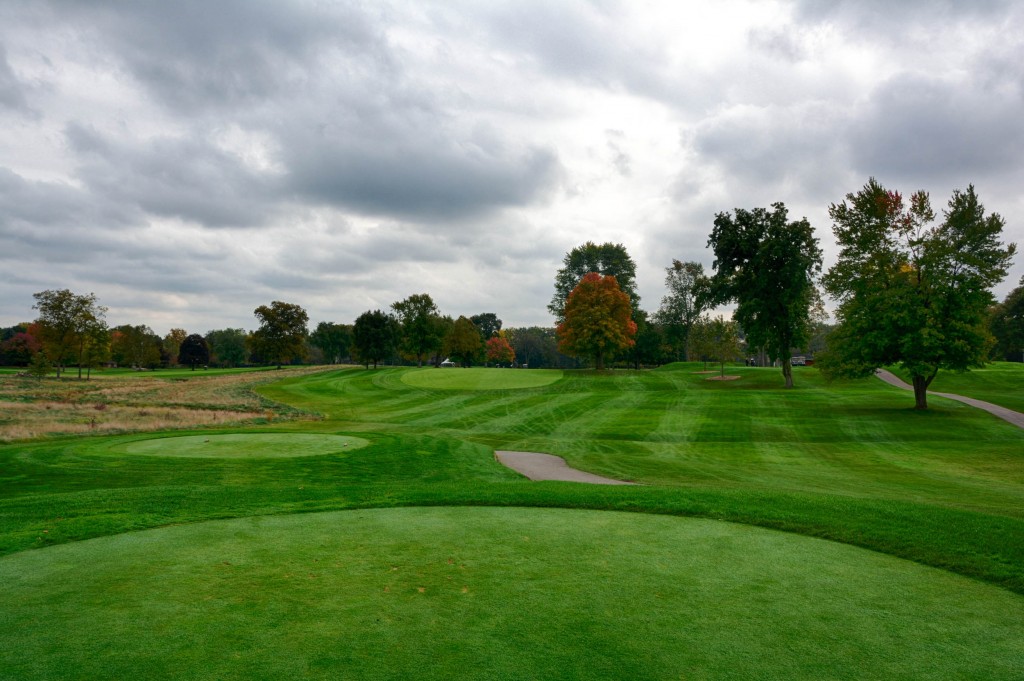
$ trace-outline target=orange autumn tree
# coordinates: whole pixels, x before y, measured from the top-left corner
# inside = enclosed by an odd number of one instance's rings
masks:
[[[515,354],[507,339],[502,335],[497,335],[488,339],[486,345],[486,356],[488,361],[498,364],[511,364],[515,359]]]
[[[566,301],[563,323],[556,328],[560,352],[578,358],[585,357],[592,358],[596,369],[603,370],[605,357],[633,345],[637,327],[631,318],[632,309],[629,296],[621,290],[615,277],[591,272],[586,274],[569,295]]]

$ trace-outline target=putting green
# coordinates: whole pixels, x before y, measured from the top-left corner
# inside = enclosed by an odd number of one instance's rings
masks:
[[[562,370],[544,369],[521,370],[494,368],[430,368],[409,371],[402,374],[402,381],[411,386],[419,388],[461,390],[498,390],[532,388],[550,385],[563,377]]]
[[[240,434],[216,434],[164,437],[136,440],[117,446],[117,451],[130,454],[169,457],[208,458],[282,458],[315,456],[342,452],[360,448],[370,444],[367,440],[354,437],[324,434],[290,433],[244,433]]]
[[[0,667],[10,678],[149,678],[240,679],[329,678],[852,679],[1017,678],[1024,665],[1024,597],[979,582],[881,554],[813,538],[708,520],[558,509],[394,508],[215,521],[126,534],[0,557]]]

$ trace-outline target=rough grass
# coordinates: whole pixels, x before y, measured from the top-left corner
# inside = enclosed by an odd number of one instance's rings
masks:
[[[289,376],[299,376],[323,369],[291,368],[280,372],[263,370],[224,370],[209,372],[172,371],[156,373],[119,371],[95,372],[89,381],[68,378],[39,380],[8,374],[0,377],[0,442],[58,435],[97,434],[195,428],[267,421],[295,416],[294,410],[261,397],[253,391],[253,387]]]

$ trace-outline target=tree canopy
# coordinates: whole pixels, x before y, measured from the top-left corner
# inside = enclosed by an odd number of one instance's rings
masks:
[[[380,361],[390,356],[395,352],[398,340],[399,330],[397,321],[390,315],[380,310],[363,312],[355,321],[353,328],[353,335],[352,348],[356,357],[366,364],[372,363],[375,369]]]
[[[1000,243],[1004,220],[997,214],[986,215],[973,187],[954,191],[940,225],[930,226],[935,218],[927,192],[915,192],[907,203],[898,191],[889,191],[873,178],[859,192],[847,194],[845,202],[830,205],[834,233],[841,249],[837,262],[824,277],[825,289],[839,301],[837,326],[829,338],[828,350],[817,363],[828,376],[868,376],[880,367],[898,363],[912,376],[916,409],[927,409],[927,388],[940,368],[963,372],[984,362],[989,341],[985,318],[993,299],[990,289],[1006,276],[1016,245]]]
[[[179,357],[180,347],[185,338],[189,335],[186,330],[179,328],[172,328],[163,339],[163,347],[169,358],[170,364],[179,364]],[[182,361],[181,364],[188,364]]]
[[[308,315],[300,305],[274,300],[269,306],[263,305],[255,309],[254,313],[260,322],[260,326],[252,335],[253,350],[269,363],[275,363],[279,369],[282,364],[304,354],[305,348],[304,344],[308,334]]]
[[[393,303],[391,307],[397,316],[401,331],[400,350],[408,357],[417,361],[418,365],[422,367],[424,359],[440,349],[447,329],[446,329],[437,306],[427,293],[412,295],[401,301]]]
[[[55,367],[59,378],[68,361],[77,362],[79,379],[86,361],[86,355],[90,347],[106,329],[104,317],[108,308],[98,305],[95,294],[82,295],[76,294],[67,289],[42,291],[33,295],[36,300],[34,308],[40,312],[36,322],[40,332],[40,340],[47,358]]]
[[[208,331],[205,337],[212,356],[210,360],[220,366],[239,366],[245,363],[247,359],[246,341],[248,334],[244,329],[227,328]]]
[[[1001,358],[1024,361],[1024,277],[1022,277],[1018,286],[1009,293],[1003,302],[993,308],[990,323],[990,329],[995,341],[994,355]]]
[[[132,367],[137,369],[148,368],[155,368],[161,364],[162,340],[148,325],[136,325],[124,324],[112,328],[110,342],[112,358],[118,365]]]
[[[334,364],[340,362],[347,352],[351,341],[351,327],[347,325],[321,321],[310,335],[309,339],[311,344],[321,350],[327,363]]]
[[[632,309],[639,308],[640,298],[636,289],[636,265],[622,244],[606,243],[599,245],[589,241],[567,253],[563,260],[563,267],[556,272],[555,285],[555,293],[547,308],[559,323],[564,320],[566,302],[569,295],[587,274],[591,272],[614,277],[618,283],[618,288],[627,295]]]
[[[629,296],[620,289],[614,276],[603,276],[594,271],[585,275],[567,298],[564,311],[564,320],[557,328],[560,350],[571,356],[592,358],[597,370],[604,370],[604,361],[607,356],[633,345],[638,325],[633,321]]]
[[[486,355],[487,361],[497,364],[512,364],[515,360],[515,352],[504,335],[497,335],[489,338],[486,343]]]
[[[471,366],[473,362],[481,352],[482,344],[479,331],[470,319],[461,315],[454,323],[445,338],[444,347],[449,356],[458,361],[461,365],[466,367]]]
[[[773,211],[758,207],[752,210],[736,209],[735,215],[725,212],[717,214],[708,243],[715,253],[714,272],[711,282],[711,298],[716,303],[736,302],[734,320],[742,327],[749,345],[764,349],[770,359],[780,361],[786,387],[792,387],[791,351],[809,341],[811,326],[811,309],[818,296],[813,279],[822,266],[822,253],[808,220],[787,221],[788,211],[782,202],[772,204]]]
[[[196,365],[208,365],[210,356],[209,346],[205,338],[199,334],[190,334],[183,339],[179,345],[178,358],[178,363],[190,366],[194,372]]]
[[[498,318],[496,314],[488,312],[471,316],[469,319],[474,325],[478,329],[482,342],[486,342],[500,331],[502,327],[502,320]]]
[[[691,328],[700,317],[709,304],[710,280],[705,274],[703,264],[694,261],[684,262],[673,259],[671,266],[666,268],[665,285],[669,293],[662,298],[661,305],[654,317],[655,322],[663,327],[666,341],[677,359],[686,359],[687,338]]]
[[[724,377],[724,367],[726,362],[734,360],[740,355],[742,348],[735,320],[725,320],[723,316],[718,315],[713,318],[707,316],[703,316],[694,322],[689,339],[690,351],[694,357],[698,357],[704,362],[712,361],[720,364],[721,377]]]

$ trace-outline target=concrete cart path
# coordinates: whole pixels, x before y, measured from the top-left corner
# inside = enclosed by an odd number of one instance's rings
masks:
[[[929,392],[931,394],[958,401],[986,411],[1023,429],[1024,429],[1024,414],[998,405],[968,397],[947,393]],[[905,382],[895,375],[883,369],[878,369],[875,376],[894,386],[908,390],[913,390],[913,386]]]
[[[630,485],[634,483],[606,478],[569,467],[562,458],[552,455],[540,453],[505,451],[496,451],[495,456],[500,463],[520,473],[531,480],[549,480],[611,485]]]

